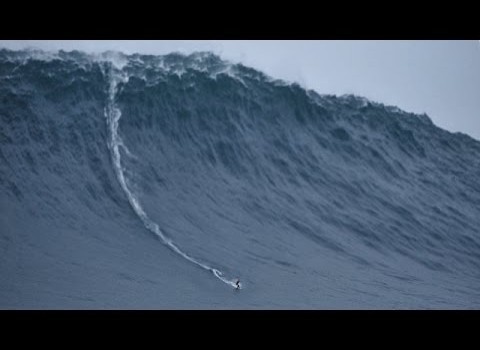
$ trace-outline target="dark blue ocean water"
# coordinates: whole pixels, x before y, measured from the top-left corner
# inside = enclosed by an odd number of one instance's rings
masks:
[[[412,309],[480,308],[480,142],[466,135],[441,130],[425,115],[417,115],[354,96],[321,95],[267,76],[243,65],[227,63],[213,54],[150,56],[108,52],[97,56],[79,52],[0,51],[0,309],[41,308],[255,309]],[[237,277],[242,281],[241,291],[231,287]]]

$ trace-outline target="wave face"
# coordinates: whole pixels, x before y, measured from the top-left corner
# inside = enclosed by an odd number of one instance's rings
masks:
[[[98,55],[75,52],[0,51],[0,275],[0,308],[460,308],[480,307],[480,142],[460,133],[450,133],[435,126],[426,115],[417,115],[351,95],[339,96],[321,95],[269,77],[244,65],[227,63],[211,53],[173,54],[162,56],[132,55],[110,52]],[[242,281],[243,291],[233,291],[237,276]]]

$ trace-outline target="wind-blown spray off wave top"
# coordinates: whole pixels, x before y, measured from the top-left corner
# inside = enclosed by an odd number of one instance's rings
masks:
[[[108,52],[96,55],[79,52],[0,51],[0,307],[119,308],[474,308],[480,307],[480,142],[460,133],[451,133],[435,126],[427,115],[417,115],[352,95],[322,95],[270,77],[243,65],[229,63],[210,53],[176,54],[157,56]],[[234,277],[238,277],[249,287],[236,294],[202,269],[235,288]]]

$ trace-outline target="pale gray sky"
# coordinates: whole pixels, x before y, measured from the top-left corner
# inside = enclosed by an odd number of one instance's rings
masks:
[[[366,97],[378,102],[394,105],[407,111],[419,113],[426,112],[438,126],[451,131],[461,131],[480,140],[480,41],[122,41],[0,41],[0,47],[19,49],[27,47],[35,47],[47,50],[80,50],[90,52],[117,50],[127,53],[141,52],[139,53],[162,54],[177,51],[188,53],[194,51],[212,51],[233,62],[240,62],[264,72],[273,77],[297,82],[307,88],[313,89],[320,93],[342,94],[351,93]]]

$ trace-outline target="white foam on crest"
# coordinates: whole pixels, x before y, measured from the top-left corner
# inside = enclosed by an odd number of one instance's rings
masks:
[[[233,64],[229,64],[225,66],[220,70],[216,71],[209,74],[210,78],[216,80],[218,75],[225,75],[240,82],[244,87],[248,87],[247,86],[246,82],[242,79],[236,70]]]
[[[110,63],[116,70],[121,71],[122,71],[125,66],[129,63],[129,59],[128,58],[125,54],[115,51],[109,51],[105,52],[100,54],[101,55],[96,56],[99,61],[105,61]]]
[[[58,52],[42,51],[43,50],[33,49],[27,49],[26,51],[27,53],[26,60],[30,60],[30,59],[34,60],[49,61],[60,59]]]

